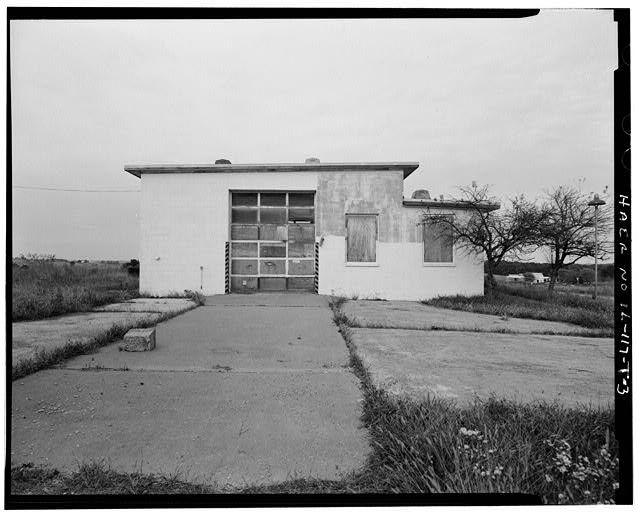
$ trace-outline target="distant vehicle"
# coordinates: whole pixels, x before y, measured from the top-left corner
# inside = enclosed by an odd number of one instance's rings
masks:
[[[525,276],[522,274],[510,274],[506,276],[505,281],[506,282],[517,282],[524,283],[525,281]]]

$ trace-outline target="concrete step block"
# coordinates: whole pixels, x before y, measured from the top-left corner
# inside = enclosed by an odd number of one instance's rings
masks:
[[[156,346],[155,339],[155,328],[136,328],[130,330],[125,334],[123,342],[120,346],[121,350],[130,352],[149,351],[153,350]]]

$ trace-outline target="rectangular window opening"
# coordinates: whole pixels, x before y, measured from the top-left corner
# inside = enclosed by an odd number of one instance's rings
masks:
[[[453,263],[453,234],[452,227],[444,220],[439,222],[425,222],[423,225],[423,250],[424,248],[423,259],[423,263]]]
[[[347,262],[360,263],[376,263],[377,226],[377,215],[369,215],[347,214],[346,219]]]

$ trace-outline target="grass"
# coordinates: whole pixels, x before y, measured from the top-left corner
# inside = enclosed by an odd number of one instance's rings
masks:
[[[334,319],[349,349],[351,367],[360,380],[363,397],[362,421],[369,433],[371,452],[364,467],[337,480],[295,479],[272,485],[249,485],[236,490],[222,490],[216,487],[182,482],[176,476],[162,477],[137,473],[117,473],[101,463],[82,464],[75,473],[66,474],[27,465],[11,468],[11,494],[151,494],[158,492],[169,494],[194,494],[232,492],[260,494],[283,493],[512,493],[531,494],[546,504],[575,504],[614,503],[618,477],[618,450],[612,409],[570,409],[554,404],[522,404],[494,398],[479,400],[469,406],[459,406],[450,401],[432,398],[420,402],[394,397],[374,386],[351,341],[351,327],[341,308],[346,299],[334,297],[330,303]]]
[[[442,296],[421,302],[427,305],[444,308],[503,316],[565,322],[588,328],[609,330],[608,335],[612,335],[614,324],[614,317],[613,304],[609,299],[602,299],[594,300],[586,296],[567,294],[557,294],[550,300],[545,289],[527,288],[500,286],[491,295],[465,296],[458,295],[452,296]]]
[[[76,340],[69,340],[65,345],[49,349],[39,347],[32,356],[20,360],[12,367],[12,380],[16,380],[25,376],[50,367],[76,356],[95,352],[100,348],[120,339],[132,328],[147,328],[180,314],[176,313],[164,313],[157,317],[145,319],[130,323],[113,325],[106,331],[98,336],[92,338]]]
[[[110,303],[124,301],[138,296],[138,276],[129,274],[119,263],[74,263],[37,258],[14,260],[12,268],[12,321],[36,320],[68,313],[89,311],[95,307]]]
[[[614,411],[610,409],[569,409],[556,404],[522,404],[500,399],[476,400],[472,406],[459,406],[448,400],[431,398],[421,402],[393,397],[374,386],[351,341],[351,328],[341,308],[345,300],[337,297],[330,303],[334,318],[349,348],[352,367],[360,379],[364,396],[363,421],[369,432],[373,450],[366,467],[354,480],[364,491],[400,493],[481,493],[486,492],[535,494],[545,503],[613,503],[618,473],[617,446],[614,435]]]

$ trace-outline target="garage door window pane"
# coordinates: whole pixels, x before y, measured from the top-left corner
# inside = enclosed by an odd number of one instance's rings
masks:
[[[232,206],[257,206],[257,197],[258,197],[257,193],[232,193]]]
[[[431,223],[424,223],[423,228],[424,263],[453,263],[453,247],[451,227],[446,223],[442,222],[437,224]]]
[[[258,247],[257,243],[243,243],[233,242],[231,246],[231,257],[258,257]]]
[[[266,224],[282,224],[286,223],[286,209],[272,208],[265,208],[260,210],[260,222]]]
[[[257,223],[258,219],[258,210],[249,208],[232,208],[232,223]]]
[[[260,202],[261,206],[286,206],[286,193],[261,193],[260,198]]]
[[[289,207],[314,207],[314,193],[289,193]]]
[[[377,219],[376,215],[347,215],[347,262],[376,262]]]

